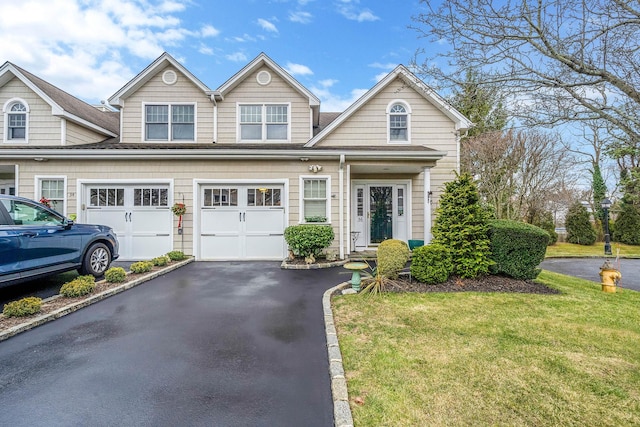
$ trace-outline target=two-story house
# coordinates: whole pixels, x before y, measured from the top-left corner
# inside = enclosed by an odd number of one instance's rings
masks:
[[[261,54],[213,91],[170,55],[164,53],[107,100],[116,111],[93,107],[9,62],[0,67],[0,93],[2,140],[0,144],[0,188],[36,200],[46,196],[63,214],[75,214],[79,222],[108,224],[114,228],[120,241],[121,259],[147,259],[177,248],[202,260],[282,259],[288,254],[283,229],[292,224],[315,223],[333,227],[336,237],[332,247],[342,259],[352,252],[375,247],[386,238],[429,240],[435,207],[444,182],[453,179],[459,163],[459,138],[472,124],[406,68],[400,65],[342,113],[322,112],[319,99],[265,54]],[[187,210],[180,227],[170,208],[176,203],[185,203]]]

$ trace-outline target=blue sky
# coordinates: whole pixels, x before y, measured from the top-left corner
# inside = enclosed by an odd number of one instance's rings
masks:
[[[164,51],[169,52],[209,87],[214,90],[260,53],[266,53],[321,99],[323,111],[342,111],[398,64],[408,64],[418,48],[436,49],[409,27],[423,5],[416,0],[97,0],[25,0],[18,2],[0,2],[0,62],[11,61],[87,102],[94,103],[107,98]]]

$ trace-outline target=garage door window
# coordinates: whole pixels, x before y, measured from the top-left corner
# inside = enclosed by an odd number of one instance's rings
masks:
[[[210,189],[204,189],[203,207],[209,207],[225,206],[227,207],[238,206],[238,188],[214,188]]]
[[[248,206],[281,206],[281,189],[277,188],[248,188],[247,191],[247,201]]]
[[[124,188],[92,188],[90,191],[90,206],[95,207],[107,207],[124,206]]]
[[[134,206],[153,206],[168,207],[168,190],[165,188],[135,188],[134,191]]]

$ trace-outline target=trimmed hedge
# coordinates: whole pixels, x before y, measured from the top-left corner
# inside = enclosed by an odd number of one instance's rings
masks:
[[[71,281],[64,284],[63,285],[60,290],[60,294],[66,297],[77,297],[84,296],[91,293],[95,290],[95,277],[91,275],[87,275],[83,276],[79,276]]]
[[[503,274],[518,279],[533,279],[537,277],[541,270],[538,266],[544,260],[547,244],[550,238],[549,234],[544,230],[533,225],[511,220],[492,220],[490,224],[489,236],[492,255],[491,257],[495,264],[491,266],[491,273],[496,274]]]
[[[398,277],[398,273],[404,268],[410,257],[411,253],[406,242],[395,239],[388,239],[380,243],[377,252],[377,267],[380,274],[388,278],[395,279]]]
[[[323,250],[330,246],[335,237],[334,232],[332,227],[327,225],[302,224],[286,227],[284,234],[285,240],[296,256],[307,257],[311,256],[316,257],[321,254]]]
[[[154,265],[153,262],[149,261],[140,261],[138,262],[132,263],[129,268],[132,273],[136,273],[137,274],[149,272],[151,271]]]
[[[185,259],[186,257],[186,255],[181,251],[174,250],[176,251],[171,251],[166,254],[167,258],[168,256],[171,261],[180,261]]]
[[[120,267],[110,267],[105,273],[105,280],[110,283],[120,283],[125,281],[126,277],[126,272],[124,268]]]
[[[410,271],[413,278],[423,283],[430,284],[437,284],[447,281],[454,268],[451,254],[448,248],[439,244],[429,244],[414,249]]]
[[[37,313],[41,311],[42,299],[37,297],[27,297],[19,300],[8,303],[4,305],[3,312],[4,317],[23,317],[32,315]]]

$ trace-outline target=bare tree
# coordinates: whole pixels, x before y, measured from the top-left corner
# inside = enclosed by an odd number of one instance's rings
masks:
[[[525,220],[531,221],[534,217],[544,211],[552,210],[551,202],[559,191],[571,185],[573,181],[570,165],[574,162],[570,154],[557,143],[557,135],[528,130],[512,131],[488,133],[467,140],[468,148],[464,153],[463,162],[477,181],[478,189],[482,197],[494,207],[498,218]]]
[[[416,59],[414,66],[432,81],[451,88],[463,84],[468,69],[478,73],[480,82],[504,87],[513,97],[509,109],[525,123],[550,125],[567,122],[603,120],[627,150],[631,149],[635,159],[639,158],[640,126],[640,2],[624,0],[530,0],[497,2],[490,0],[444,0],[436,2],[424,0],[426,11],[414,17],[417,31],[432,41],[446,42],[452,47],[448,51],[420,62]],[[443,65],[434,68],[434,63]]]

